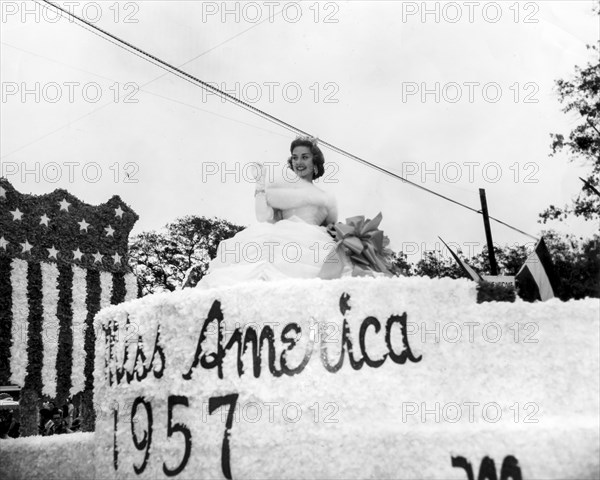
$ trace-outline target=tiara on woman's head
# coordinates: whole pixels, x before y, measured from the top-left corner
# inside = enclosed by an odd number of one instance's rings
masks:
[[[306,141],[310,142],[314,147],[317,147],[318,145],[318,137],[314,137],[309,135],[298,135],[295,140]]]

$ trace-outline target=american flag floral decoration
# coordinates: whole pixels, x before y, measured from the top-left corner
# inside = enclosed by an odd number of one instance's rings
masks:
[[[21,387],[21,433],[27,435],[37,434],[37,413],[41,401],[51,399],[59,407],[69,398],[76,397],[81,404],[84,430],[93,430],[93,375],[95,334],[93,324],[95,314],[106,306],[138,297],[137,282],[128,265],[128,236],[139,216],[117,196],[98,206],[87,205],[62,188],[41,196],[21,194],[4,178],[0,178],[0,385],[16,385]]]

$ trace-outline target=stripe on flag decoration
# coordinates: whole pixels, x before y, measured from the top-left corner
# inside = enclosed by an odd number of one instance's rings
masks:
[[[19,259],[14,259],[10,265],[12,294],[12,316],[8,318],[12,319],[11,330],[12,332],[10,354],[7,360],[7,366],[10,373],[9,382],[20,386],[24,385],[27,368],[27,340],[29,332],[28,324],[29,310],[27,295],[27,276],[28,266],[27,262]],[[0,292],[0,297],[4,296],[4,292]]]
[[[42,300],[43,316],[42,333],[44,345],[44,351],[42,367],[42,378],[47,379],[42,388],[42,393],[52,398],[56,398],[56,362],[58,350],[58,339],[59,321],[57,317],[57,307],[59,295],[58,286],[58,281],[59,271],[56,264],[43,262],[41,263],[42,273]]]
[[[0,296],[0,385],[5,385],[9,383],[10,375],[9,361],[13,335],[12,328],[13,324],[12,317],[12,296],[11,273],[11,259],[0,256],[0,292],[3,292]]]
[[[84,368],[85,366],[85,336],[87,311],[86,302],[86,270],[77,267],[73,267],[73,349],[70,397],[84,390],[85,384]]]
[[[127,301],[138,298],[138,286],[136,277],[133,275],[125,275],[126,288],[126,292],[125,301]]]
[[[112,275],[107,272],[100,272],[100,293],[101,291],[100,300],[100,307],[101,309],[111,305],[111,298],[113,294],[113,282]]]
[[[57,378],[57,390],[56,395],[57,403],[61,405],[66,402],[70,388],[72,365],[73,324],[72,312],[73,294],[72,290],[73,268],[71,265],[60,264],[58,281],[59,289],[59,298],[57,308],[57,316],[59,320],[57,366],[57,371],[61,373]]]
[[[519,288],[522,295],[526,300],[533,300],[537,299],[543,301],[556,297],[559,284],[559,277],[555,274],[551,256],[542,237],[536,245],[533,252],[529,256],[515,277],[519,284]]]
[[[94,341],[93,318],[100,308],[138,297],[137,281],[127,264],[129,234],[138,217],[118,196],[113,196],[107,203],[97,206],[87,205],[64,190],[56,190],[50,194],[38,196],[21,194],[4,178],[0,178],[0,333],[0,385],[13,384],[21,387],[21,411],[24,418],[22,435],[37,434],[37,413],[42,395],[60,406],[70,397],[81,392],[84,430],[93,429],[93,411],[92,398]]]
[[[456,254],[454,252],[444,241],[439,235],[438,237],[450,252],[456,261],[462,268],[463,270],[470,278],[476,282],[482,282],[483,278],[470,266]]]

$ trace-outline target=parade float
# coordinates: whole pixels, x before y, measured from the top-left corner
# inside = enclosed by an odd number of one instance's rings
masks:
[[[129,285],[123,274],[111,283],[112,293],[86,293],[86,297],[105,299],[82,335],[95,332],[93,387],[95,432],[39,437],[35,436],[0,442],[1,478],[184,478],[421,478],[458,479],[597,478],[599,473],[599,324],[597,299],[562,302],[478,302],[477,283],[464,280],[395,277],[294,280],[275,282],[255,282],[213,289],[190,289],[138,298],[125,287],[118,298],[115,285]],[[85,362],[75,359],[85,342],[72,333],[71,368],[55,360],[56,338],[39,334],[50,317],[43,299],[38,310],[32,308],[31,274],[27,275],[28,288],[12,286],[12,312],[22,310],[20,318],[28,323],[26,356],[12,335],[10,381],[28,389],[28,377],[38,376],[38,395],[51,394],[52,370],[57,386],[70,381]],[[68,269],[42,259],[27,259],[20,247],[11,263],[11,281],[20,270]],[[101,207],[110,221],[116,223],[115,210],[127,207],[116,199]],[[51,220],[63,214],[59,205],[47,214]],[[21,209],[24,219],[42,211]],[[102,266],[109,266],[110,249],[103,254]],[[39,355],[29,347],[37,335]],[[75,245],[55,247],[58,251],[75,250]],[[98,270],[92,254],[87,268]],[[19,331],[13,313],[11,332]],[[61,191],[48,198],[60,203]],[[65,328],[59,317],[58,339]],[[75,206],[77,200],[66,195],[65,200]],[[6,187],[9,199],[18,194]],[[71,262],[70,270],[86,265]]]

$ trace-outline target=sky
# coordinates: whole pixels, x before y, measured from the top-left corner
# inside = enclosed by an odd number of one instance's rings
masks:
[[[589,237],[599,225],[572,219],[567,222],[538,223],[538,214],[551,204],[562,206],[578,194],[586,167],[562,154],[550,157],[550,132],[567,134],[580,120],[575,113],[562,113],[554,80],[573,77],[575,65],[583,66],[594,58],[585,45],[598,41],[599,24],[593,1],[421,2],[389,1],[218,2],[150,1],[55,2],[96,26],[279,119],[359,157],[476,210],[480,209],[479,188],[485,189],[489,214],[537,238],[544,227]],[[63,187],[86,203],[98,205],[117,194],[141,216],[132,233],[156,230],[184,215],[216,216],[244,226],[254,222],[252,163],[261,162],[282,170],[295,134],[152,64],[41,2],[1,1],[0,104],[0,172],[22,193],[44,194]],[[471,257],[486,244],[482,216],[325,148],[326,173],[316,184],[336,196],[341,220],[356,215],[384,215],[380,226],[389,237],[393,250],[403,250],[413,262],[430,250],[444,250],[438,236]],[[492,236],[498,245],[532,244],[534,239],[492,221]]]

